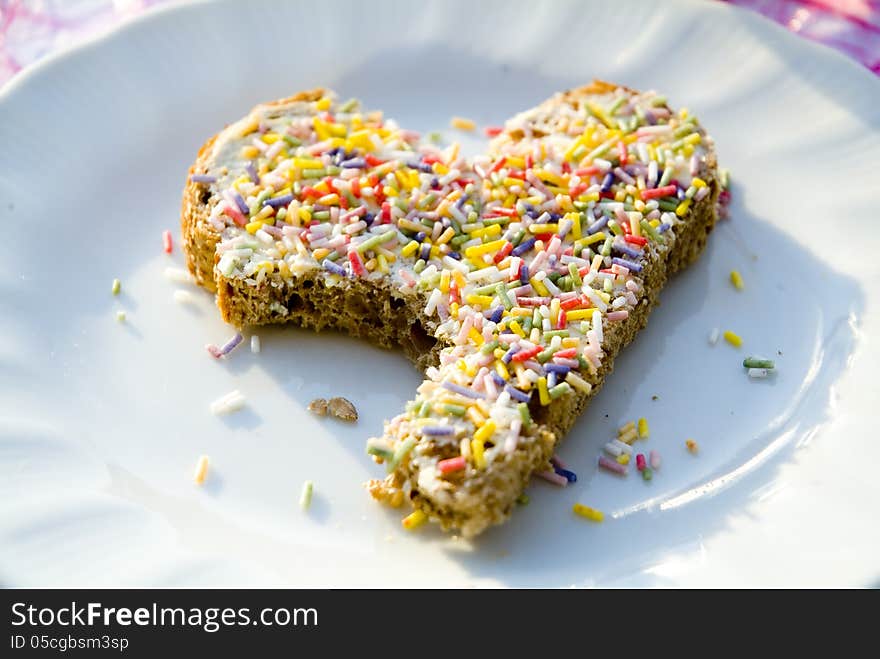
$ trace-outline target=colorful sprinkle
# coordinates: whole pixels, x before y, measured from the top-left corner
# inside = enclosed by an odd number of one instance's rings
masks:
[[[114,296],[119,294],[121,289],[121,283],[118,278],[113,280],[111,288],[111,292]]]
[[[464,131],[473,131],[476,127],[476,123],[472,120],[460,117],[453,117],[450,122],[450,124],[453,128]]]
[[[742,277],[740,273],[736,270],[732,270],[730,273],[730,280],[734,287],[738,290],[744,290],[744,282]]]
[[[172,236],[170,231],[164,230],[162,236],[163,246],[163,250],[166,254],[170,254],[172,251]]]
[[[306,480],[303,485],[299,502],[299,505],[302,510],[308,510],[311,504],[313,493],[313,482],[310,480]]]
[[[644,439],[649,437],[649,428],[647,420],[644,418],[640,418],[637,426],[639,438]]]
[[[194,470],[193,481],[198,485],[202,485],[205,481],[208,473],[209,463],[209,457],[203,454],[198,460]]]
[[[602,522],[604,518],[604,514],[598,510],[576,502],[573,506],[573,512],[577,515],[594,522]]]
[[[697,442],[692,439],[687,439],[685,444],[689,452],[693,454],[697,453],[699,449]]]
[[[411,531],[415,530],[422,526],[428,519],[427,515],[422,510],[416,510],[402,520],[402,525],[406,530]]]
[[[773,360],[752,356],[744,359],[743,362],[743,367],[757,369],[775,369],[775,363]]]
[[[741,337],[735,333],[728,330],[723,333],[724,339],[731,345],[738,348],[742,346],[743,342]]]

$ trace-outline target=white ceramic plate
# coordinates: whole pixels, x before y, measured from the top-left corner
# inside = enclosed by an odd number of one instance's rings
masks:
[[[880,575],[880,528],[876,523],[880,446],[875,435],[880,295],[876,207],[880,136],[880,84],[868,73],[831,51],[808,43],[753,15],[711,2],[377,2],[203,2],[156,11],[93,43],[40,64],[0,93],[0,333],[0,576],[5,585],[151,585],[440,586],[467,585],[869,585]],[[421,377],[401,357],[334,334],[317,335],[291,328],[261,331],[262,354],[240,349],[224,364],[210,359],[202,345],[229,337],[208,295],[193,288],[195,307],[177,305],[162,271],[183,261],[161,252],[161,230],[176,228],[185,172],[202,141],[258,102],[321,84],[362,99],[417,130],[446,129],[453,114],[491,125],[559,90],[597,76],[639,88],[657,88],[701,116],[735,182],[732,220],[721,223],[701,261],[669,285],[647,331],[619,359],[616,371],[559,452],[581,479],[564,490],[534,482],[531,504],[471,546],[433,531],[405,534],[395,513],[373,504],[361,483],[381,473],[364,454],[364,440],[409,399]],[[665,462],[651,483],[596,473],[595,456],[619,423],[643,415],[652,425],[647,447],[660,451]],[[312,417],[304,408],[312,397],[343,394],[357,403],[362,420],[354,427]],[[225,419],[210,415],[209,402],[236,387],[249,397],[247,410]],[[778,376],[750,382],[739,363],[750,352],[777,358]],[[733,329],[745,338],[744,350],[706,343],[711,328]],[[606,522],[594,525],[571,515],[576,500],[606,511]],[[192,485],[191,470],[202,453],[211,455],[211,476],[203,489]],[[308,515],[296,507],[303,480],[316,481],[316,498]],[[727,280],[731,268],[741,270],[748,288],[736,293]],[[689,436],[701,445],[696,458],[683,448]],[[113,277],[122,279],[122,296],[109,295]],[[118,308],[129,314],[125,325],[114,320]]]

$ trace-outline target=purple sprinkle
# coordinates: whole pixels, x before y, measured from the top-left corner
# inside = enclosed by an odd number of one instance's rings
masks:
[[[502,361],[506,364],[510,363],[511,357],[519,351],[518,344],[513,344],[505,355],[502,356]]]
[[[532,249],[536,242],[536,238],[529,238],[513,249],[512,252],[513,255],[519,257],[526,253]]]
[[[658,233],[662,233],[671,228],[671,224],[668,222],[663,222],[657,229]]]
[[[612,257],[612,263],[622,267],[628,268],[631,272],[641,272],[642,268],[640,264],[627,260],[616,257]]]
[[[514,399],[525,403],[529,402],[531,395],[530,393],[526,393],[514,387],[509,384],[505,385],[505,391]]]
[[[278,238],[283,238],[283,233],[281,229],[275,226],[266,224],[260,228],[264,231]]]
[[[252,163],[248,162],[245,166],[245,168],[251,179],[254,184],[259,184],[260,179],[256,170]]]
[[[442,384],[443,388],[470,398],[483,398],[482,394],[468,387],[466,387],[447,381]]]
[[[425,232],[424,231],[420,231],[415,235],[414,239],[420,243],[422,243],[426,238],[427,237]]]
[[[461,260],[461,256],[459,252],[452,251],[447,254],[447,256],[456,260]]]
[[[565,366],[556,364],[549,363],[544,365],[544,369],[548,372],[553,373],[562,378],[566,377],[570,370],[569,366]]]
[[[519,276],[520,280],[523,285],[527,285],[529,282],[529,270],[527,265],[521,264],[519,271]]]
[[[490,376],[493,381],[497,386],[501,387],[505,386],[506,382],[497,372],[491,370]]]
[[[264,200],[263,205],[266,206],[270,206],[276,209],[283,206],[286,206],[292,202],[294,198],[293,194],[287,194],[282,196],[274,198]]]
[[[228,342],[219,349],[220,356],[229,354],[233,349],[240,344],[243,338],[241,333],[236,333]]]
[[[499,306],[494,309],[489,319],[493,322],[498,323],[501,319],[503,315],[504,310],[504,306]]]
[[[464,195],[455,203],[455,207],[459,210],[461,210],[462,206],[465,204],[467,199],[468,199],[468,195]]]
[[[344,268],[329,259],[325,258],[322,262],[323,268],[328,271],[338,275],[345,276],[346,272]]]
[[[621,241],[617,241],[612,244],[612,248],[617,251],[627,255],[634,258],[638,258],[642,255],[642,251],[634,249],[630,247]]]
[[[614,172],[608,172],[604,178],[601,186],[600,191],[604,193],[609,191],[613,183],[614,179]]]
[[[555,473],[566,478],[569,483],[573,483],[577,481],[577,477],[575,473],[571,471],[557,466],[554,469]]]
[[[217,179],[215,176],[204,174],[194,174],[190,176],[190,181],[196,183],[203,183],[208,184],[215,183]]]
[[[421,429],[423,435],[440,436],[448,436],[454,434],[454,428],[450,426],[426,426]]]
[[[363,158],[353,158],[341,162],[341,168],[357,168],[361,169],[366,168],[367,164]]]
[[[595,234],[607,225],[608,221],[608,216],[603,216],[595,222],[588,227],[587,232],[590,235]]]
[[[430,260],[431,244],[423,243],[420,250],[420,259],[426,261]]]
[[[250,210],[241,194],[233,190],[232,195],[234,200],[240,211],[247,216],[250,212]]]

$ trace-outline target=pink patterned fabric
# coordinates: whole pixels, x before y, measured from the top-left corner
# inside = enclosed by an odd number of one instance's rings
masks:
[[[25,67],[51,52],[71,45],[115,26],[121,22],[154,6],[182,0],[0,0],[0,86]],[[841,51],[880,75],[880,0],[705,0],[727,2],[756,11],[784,26],[795,33]]]

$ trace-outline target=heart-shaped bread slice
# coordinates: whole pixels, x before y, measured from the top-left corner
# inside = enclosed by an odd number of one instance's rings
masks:
[[[701,252],[717,218],[718,177],[712,141],[691,114],[671,110],[663,97],[598,81],[561,94],[509,120],[483,156],[467,161],[455,145],[442,149],[351,101],[342,104],[320,89],[258,107],[204,144],[184,192],[182,225],[187,263],[199,283],[214,291],[224,319],[239,327],[289,322],[319,330],[330,326],[404,352],[427,376],[405,411],[386,424],[383,436],[368,441],[368,452],[387,466],[388,476],[369,485],[375,497],[396,502],[407,496],[417,510],[410,522],[432,519],[469,537],[508,517],[533,472],[547,470],[554,448],[601,386],[618,351],[642,329],[668,275],[692,262]]]

